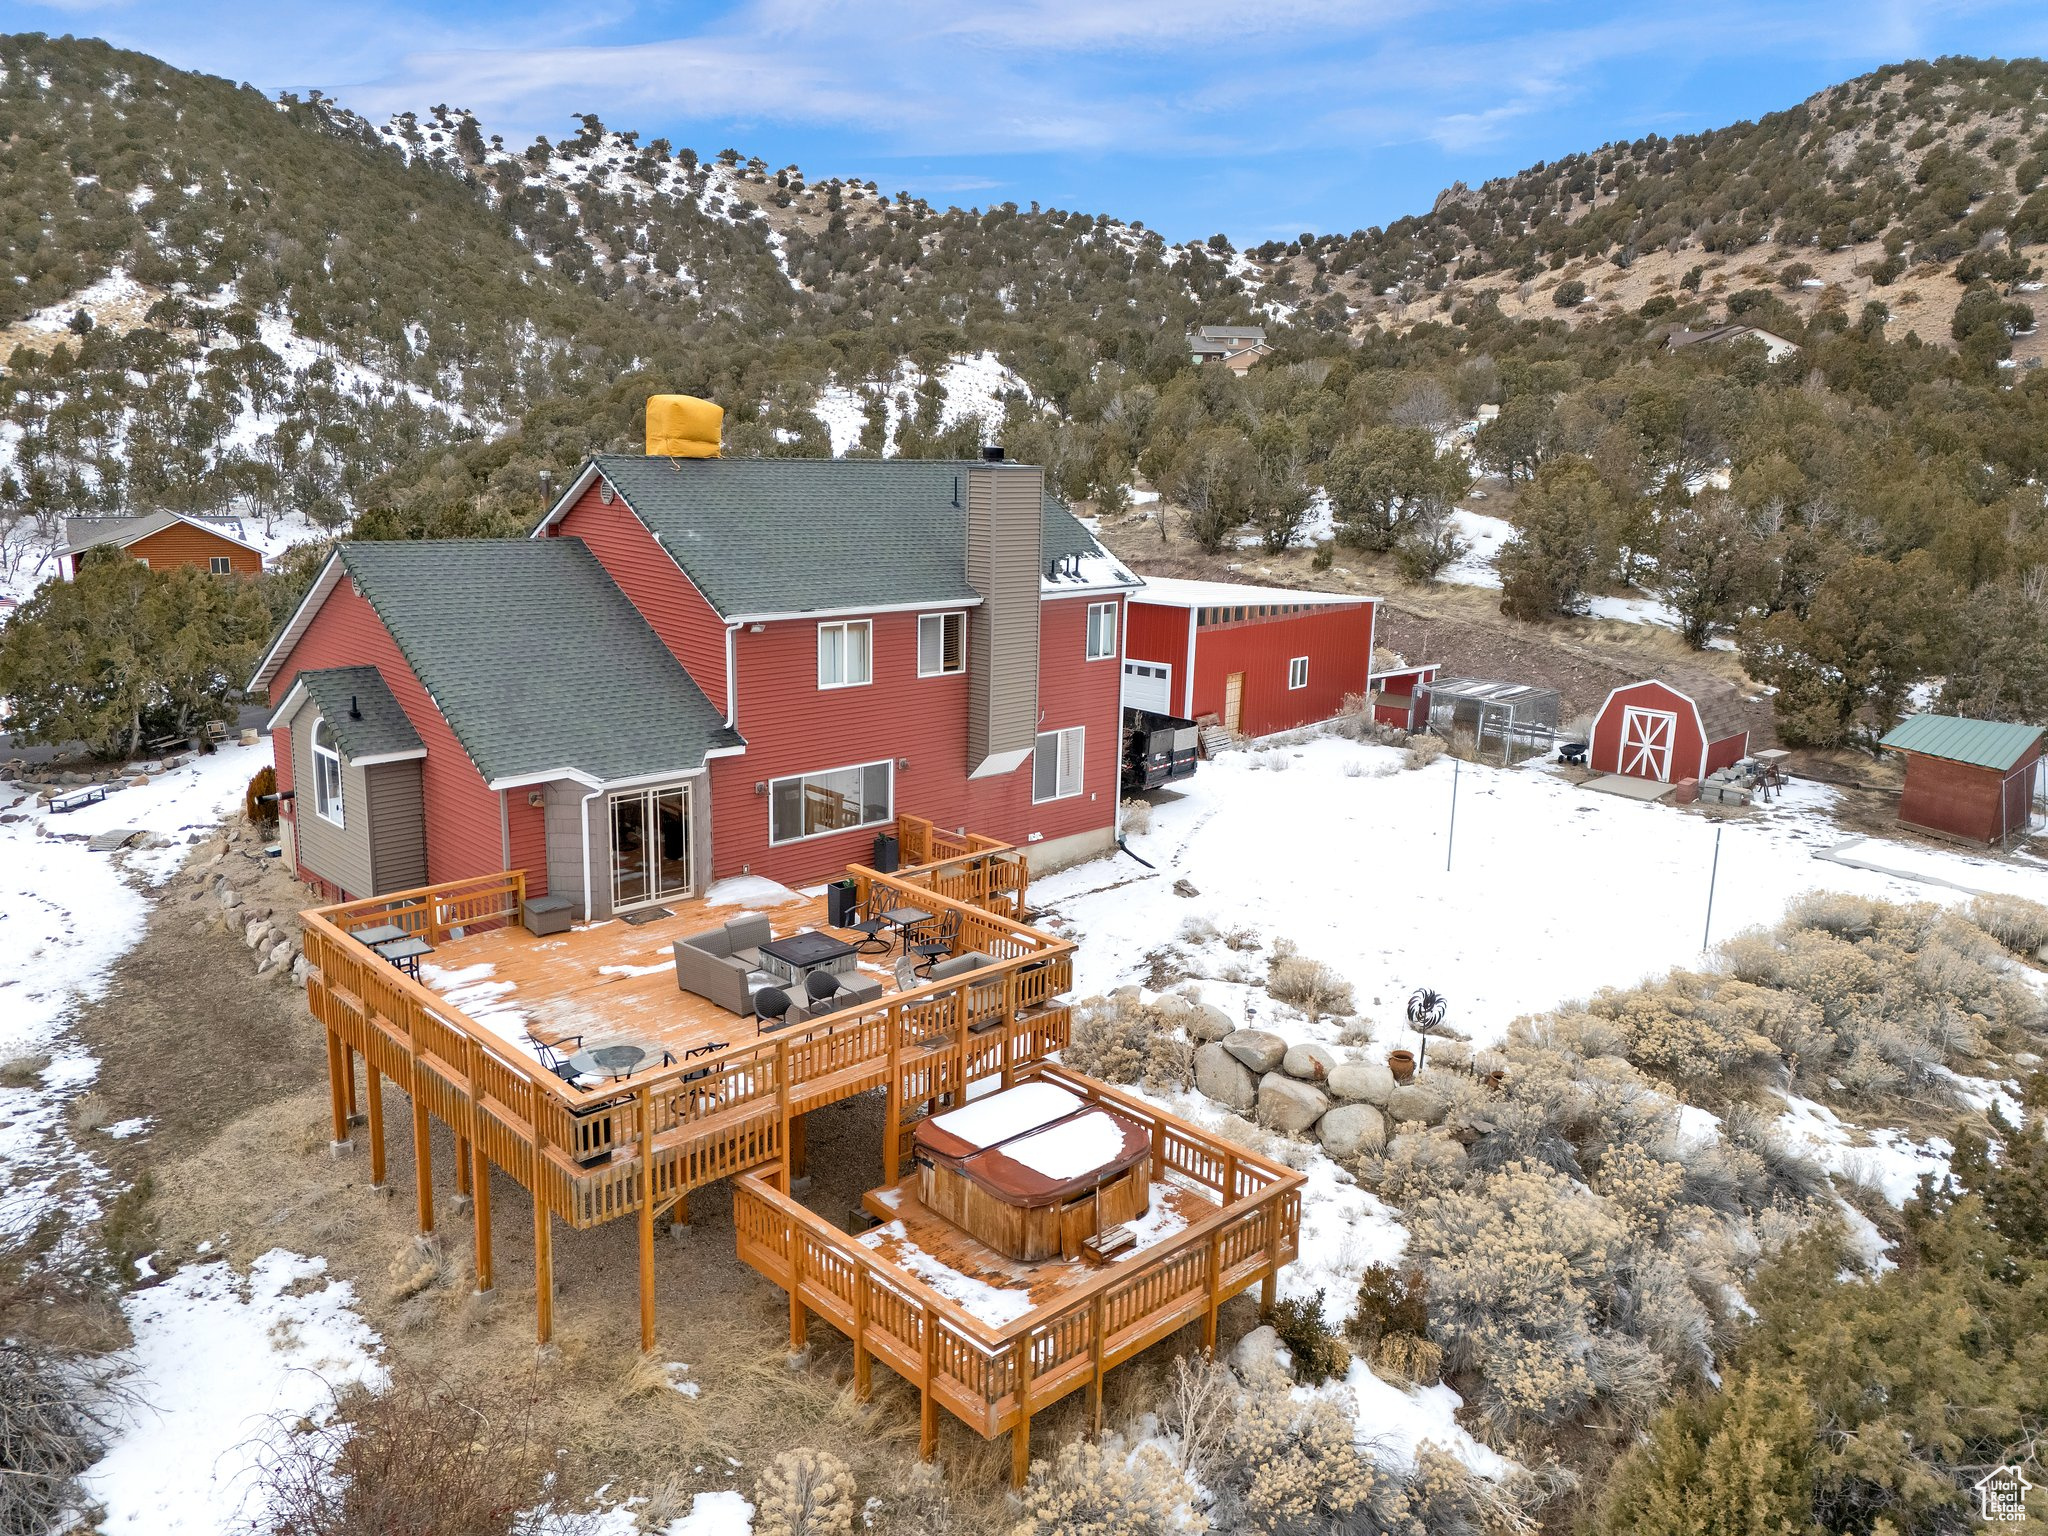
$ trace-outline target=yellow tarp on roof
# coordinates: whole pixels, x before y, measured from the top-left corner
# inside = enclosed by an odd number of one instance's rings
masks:
[[[645,450],[648,456],[698,459],[718,457],[720,452],[723,410],[720,406],[697,397],[663,394],[649,397],[646,405]]]

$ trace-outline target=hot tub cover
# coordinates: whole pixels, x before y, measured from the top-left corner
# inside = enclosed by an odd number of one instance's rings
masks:
[[[1095,1107],[976,1154],[960,1164],[962,1172],[998,1200],[1013,1206],[1036,1206],[1063,1202],[1124,1174],[1150,1152],[1150,1135],[1143,1127],[1108,1110]]]
[[[1032,1081],[985,1097],[919,1124],[913,1132],[914,1147],[955,1162],[1065,1118],[1082,1109],[1084,1101],[1068,1090],[1051,1083]]]

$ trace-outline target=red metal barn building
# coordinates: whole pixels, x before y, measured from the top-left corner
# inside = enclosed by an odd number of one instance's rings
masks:
[[[1994,845],[2031,829],[2042,757],[2043,727],[1923,714],[1908,717],[1882,739],[1880,746],[1904,753],[1907,769],[1898,814],[1899,822],[1919,829]]]
[[[1687,779],[1701,779],[1741,759],[1748,752],[1749,730],[1735,723],[1708,719],[1690,696],[1660,681],[1651,680],[1614,688],[1595,717],[1588,758],[1594,771],[1671,783]]]
[[[1193,720],[1212,715],[1229,731],[1253,737],[1335,717],[1346,696],[1369,692],[1376,613],[1375,599],[1309,591],[1164,578],[1146,578],[1143,588],[1131,595],[1124,652],[1122,697],[1124,705]]]
[[[341,544],[249,684],[270,695],[288,855],[304,876],[352,896],[521,868],[530,894],[556,893],[593,918],[703,892],[714,880],[743,873],[801,885],[868,857],[900,812],[1017,844],[1038,871],[1111,850],[1118,802],[1119,662],[1126,594],[1138,584],[1045,489],[1038,468],[1001,462],[869,461],[603,455],[588,462],[531,539]]]

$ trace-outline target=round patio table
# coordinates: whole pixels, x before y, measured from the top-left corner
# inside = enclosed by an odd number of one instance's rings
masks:
[[[645,1061],[649,1053],[643,1047],[627,1044],[613,1044],[581,1050],[571,1056],[569,1064],[578,1076],[606,1077],[620,1079],[627,1077]]]

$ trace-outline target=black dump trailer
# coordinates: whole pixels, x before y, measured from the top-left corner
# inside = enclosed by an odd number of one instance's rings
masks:
[[[1142,792],[1195,774],[1198,754],[1198,727],[1194,721],[1129,707],[1123,713],[1122,789],[1126,793]]]

